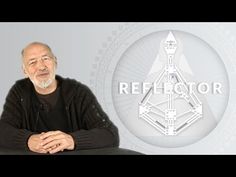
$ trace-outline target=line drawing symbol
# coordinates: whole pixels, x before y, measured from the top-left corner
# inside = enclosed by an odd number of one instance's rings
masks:
[[[188,87],[186,78],[183,75],[178,67],[175,63],[175,56],[178,44],[172,32],[170,30],[168,35],[164,42],[164,49],[166,58],[166,62],[165,66],[158,76],[157,76],[149,89],[144,96],[139,104],[139,117],[145,121],[164,135],[169,136],[174,136],[179,134],[203,117],[203,105],[193,90]],[[163,100],[160,99],[158,102],[152,100],[152,97],[157,97],[160,95],[154,95],[154,89],[164,90],[164,95],[165,99]],[[181,104],[185,104],[188,109],[184,111],[178,111],[175,105],[175,100],[182,100]],[[174,88],[177,88],[178,92],[174,92]]]

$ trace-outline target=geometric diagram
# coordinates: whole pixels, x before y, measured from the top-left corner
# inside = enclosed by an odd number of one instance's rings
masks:
[[[198,120],[203,117],[203,106],[201,102],[198,98],[194,91],[187,86],[187,82],[176,65],[174,63],[175,54],[178,46],[175,38],[170,31],[164,43],[164,50],[166,54],[166,63],[164,68],[158,76],[154,80],[151,86],[139,104],[139,118],[141,118],[160,132],[165,135],[171,135],[169,136],[177,135],[184,130],[189,127],[193,124]],[[152,97],[156,97],[159,95],[153,94],[154,86],[158,89],[164,90],[163,94],[164,95],[164,100],[159,99],[155,99],[154,103]],[[181,104],[187,105],[188,109],[181,113],[175,106],[175,102],[180,99],[182,100]],[[175,87],[177,91],[173,91]]]

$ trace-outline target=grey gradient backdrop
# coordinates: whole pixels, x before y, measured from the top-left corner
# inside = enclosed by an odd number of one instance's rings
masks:
[[[65,77],[75,78],[85,84],[92,88],[91,81],[95,76],[90,73],[98,67],[94,65],[101,55],[102,51],[109,48],[107,41],[111,41],[114,35],[118,38],[116,34],[127,23],[0,23],[0,79],[1,83],[0,102],[0,112],[2,112],[2,108],[5,101],[5,98],[10,88],[14,83],[15,81],[24,77],[21,68],[21,64],[20,53],[22,48],[27,44],[34,41],[39,41],[47,43],[51,47],[58,59],[58,68],[57,73]],[[120,130],[121,142],[121,147],[132,149],[148,154],[175,154],[218,153],[236,153],[236,149],[235,134],[232,133],[234,128],[236,129],[236,125],[232,125],[231,129],[223,132],[229,133],[227,134],[221,133],[218,141],[213,132],[212,139],[206,139],[192,146],[180,148],[175,148],[171,149],[151,146],[145,144],[131,135],[128,136],[126,131],[119,120],[115,120],[115,116],[108,114],[117,125]],[[232,38],[232,42],[234,42],[236,38],[236,23],[222,23],[217,25],[225,32],[225,41],[230,35]],[[104,104],[103,100],[101,98],[105,95],[101,95],[99,91],[95,93],[105,110],[107,109]],[[211,149],[210,143],[219,142],[222,144],[216,144],[216,148]],[[234,47],[236,52],[235,44],[230,47]],[[203,24],[204,25],[211,25],[208,23]],[[212,24],[212,26],[217,24]],[[226,50],[228,50],[226,45]]]

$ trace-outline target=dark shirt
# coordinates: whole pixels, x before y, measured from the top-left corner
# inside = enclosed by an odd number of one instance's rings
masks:
[[[58,86],[55,91],[51,93],[46,95],[42,95],[36,92],[37,97],[40,103],[41,108],[36,118],[37,118],[35,127],[35,131],[40,133],[41,132],[53,131],[58,130],[68,133],[69,132],[69,128],[68,120],[66,114],[65,105],[61,95],[61,90],[60,85],[58,82]]]

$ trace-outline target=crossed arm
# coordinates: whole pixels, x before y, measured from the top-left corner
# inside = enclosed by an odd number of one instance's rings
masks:
[[[22,100],[18,91],[19,89],[14,86],[10,91],[6,99],[0,121],[0,147],[12,149],[23,150],[30,150],[34,152],[43,153],[56,153],[65,150],[73,150],[86,149],[106,147],[110,147],[119,146],[119,136],[117,127],[110,121],[107,115],[106,115],[97,101],[94,95],[89,91],[88,96],[89,101],[80,104],[83,105],[83,110],[77,101],[74,106],[75,109],[81,109],[80,114],[83,115],[83,120],[80,127],[73,129],[73,132],[67,133],[59,131],[51,131],[39,133],[33,132],[31,128],[30,129],[29,118],[24,116],[29,115],[25,110],[23,106]],[[76,100],[81,99],[79,94],[75,99]],[[75,119],[78,117],[75,113]]]

